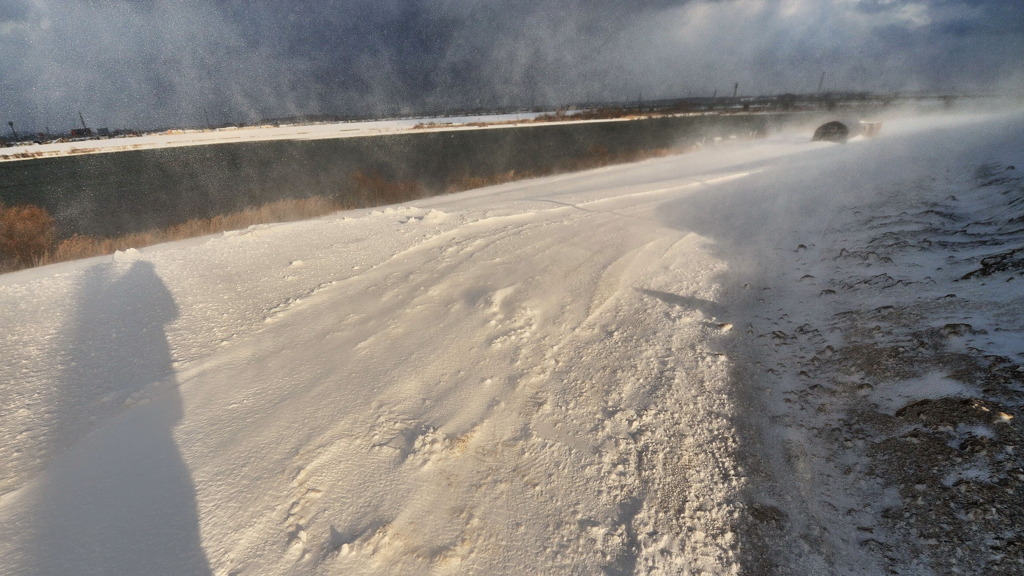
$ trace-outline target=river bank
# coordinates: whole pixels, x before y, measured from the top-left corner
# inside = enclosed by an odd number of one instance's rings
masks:
[[[62,150],[49,150],[56,156],[0,163],[0,203],[38,205],[55,217],[58,239],[75,235],[114,236],[178,225],[199,218],[211,218],[286,199],[326,197],[346,206],[380,205],[464,189],[466,182],[486,183],[568,171],[653,155],[680,152],[725,141],[760,137],[787,126],[815,121],[816,113],[675,116],[644,119],[529,123],[519,124],[515,117],[491,117],[491,122],[481,124],[476,118],[448,119],[442,124],[413,119],[360,123],[242,129],[213,133],[187,133],[60,144]],[[399,198],[388,195],[396,190],[408,191]]]

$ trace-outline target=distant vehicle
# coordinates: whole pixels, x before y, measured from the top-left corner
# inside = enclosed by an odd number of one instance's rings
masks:
[[[868,137],[876,137],[880,132],[882,123],[869,121],[845,122],[834,120],[826,123],[818,127],[815,131],[812,137],[812,141],[827,141],[841,143],[845,143],[850,137],[861,135]]]
[[[818,127],[815,131],[812,137],[812,141],[827,141],[841,143],[845,143],[849,137],[849,129],[847,125],[839,121],[830,121]]]
[[[87,128],[82,128],[78,129],[71,129],[70,134],[71,139],[86,139],[94,137],[93,129]]]

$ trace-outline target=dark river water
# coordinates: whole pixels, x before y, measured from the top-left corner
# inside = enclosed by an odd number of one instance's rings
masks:
[[[413,183],[422,190],[440,192],[456,178],[485,178],[515,170],[521,173],[549,173],[572,168],[581,158],[603,154],[616,155],[687,146],[714,137],[761,135],[801,118],[797,115],[744,115],[662,118],[635,121],[541,125],[518,128],[433,132],[323,140],[234,143],[96,154],[0,163],[0,201],[9,205],[28,203],[42,206],[56,218],[60,238],[77,233],[93,235],[117,235],[177,224],[193,218],[211,217],[279,199],[329,195],[345,202],[358,193],[353,175],[360,172],[399,182]]]

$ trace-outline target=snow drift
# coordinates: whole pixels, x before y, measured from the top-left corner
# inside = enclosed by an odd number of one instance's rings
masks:
[[[880,411],[895,411],[920,396],[981,395],[942,369],[906,388],[875,384],[851,396],[838,393],[833,372],[806,369],[818,349],[844,350],[857,337],[835,315],[943,290],[986,253],[981,247],[947,270],[939,248],[849,260],[865,221],[961,190],[980,165],[1019,166],[1024,117],[887,120],[885,137],[838,147],[793,132],[758,141],[726,143],[697,153],[494,187],[377,210],[341,213],[315,221],[272,225],[0,276],[2,343],[0,426],[0,571],[7,573],[292,574],[595,573],[622,574],[853,573],[911,566],[926,573],[941,554],[884,515],[906,501],[900,478],[879,476],[865,447],[888,432],[862,427],[860,437],[847,436],[856,396]],[[993,336],[952,342],[970,354],[996,354],[1019,366],[1020,313],[1003,314],[1022,298],[1013,267],[958,293],[965,302],[988,302],[971,325]],[[872,380],[869,363],[841,374],[855,386]],[[945,325],[949,310],[929,309],[920,321]],[[869,283],[851,280],[870,265]],[[893,238],[909,228],[895,223]]]

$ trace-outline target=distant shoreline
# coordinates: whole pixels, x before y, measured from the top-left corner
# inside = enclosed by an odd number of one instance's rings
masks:
[[[136,136],[118,137],[14,146],[0,148],[0,162],[10,162],[79,155],[202,145],[279,140],[311,140],[395,134],[410,132],[425,119],[406,119],[300,124],[276,126],[272,125],[210,129],[173,130]],[[455,118],[429,119],[442,122],[447,129],[454,129],[464,122],[481,122],[502,123],[533,117],[537,114],[507,114],[503,115]]]
[[[536,121],[545,113],[520,113],[456,117],[418,118],[281,125],[270,125],[205,129],[179,129],[136,136],[117,137],[14,146],[0,148],[0,162],[12,162],[81,155],[206,145],[283,140],[301,141],[434,132],[563,125],[561,124],[627,121],[667,115],[661,114],[598,119],[578,118],[568,115],[565,119]]]

